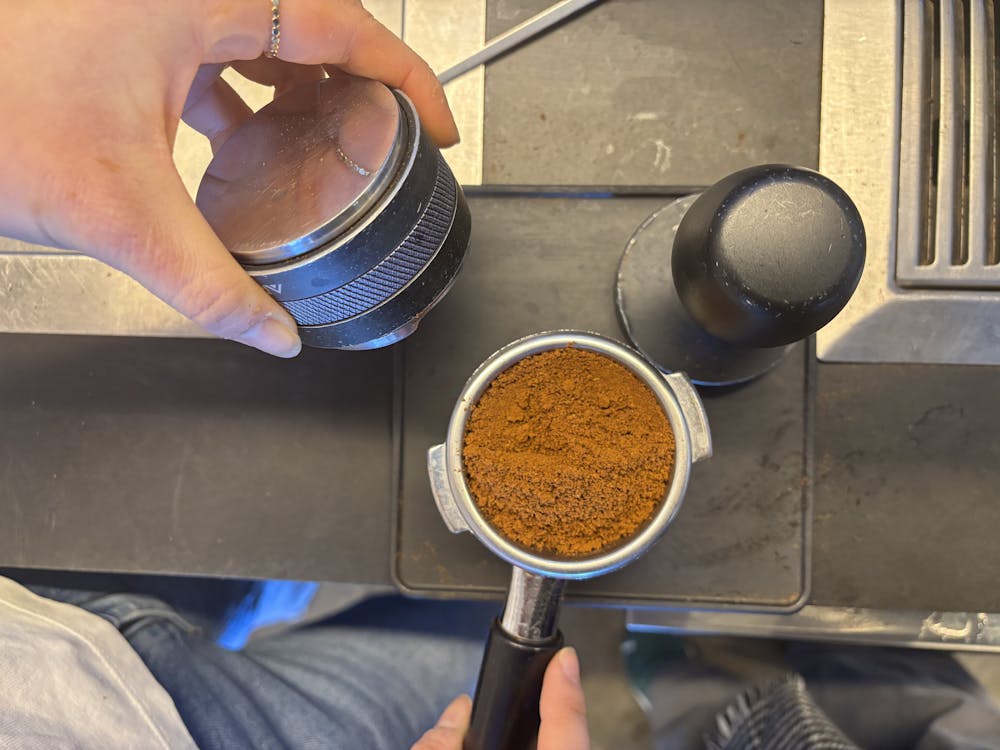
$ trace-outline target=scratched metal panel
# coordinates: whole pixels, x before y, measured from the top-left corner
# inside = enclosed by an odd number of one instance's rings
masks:
[[[168,306],[127,276],[94,259],[79,255],[49,251],[0,238],[0,293],[3,303],[0,307],[0,332],[190,337],[206,335],[201,329]]]
[[[866,265],[859,286],[842,312],[817,335],[817,350],[821,360],[833,362],[872,362],[1000,365],[1000,293],[986,289],[921,289],[900,286],[896,279],[897,253],[918,256],[921,231],[920,197],[907,187],[919,179],[918,138],[912,137],[921,124],[911,116],[926,103],[911,69],[921,64],[912,47],[915,42],[913,25],[904,23],[903,7],[912,11],[924,6],[917,0],[902,3],[895,0],[840,0],[826,4],[822,90],[821,171],[836,181],[851,195],[863,218],[868,239]]]
[[[403,39],[426,60],[439,73],[477,51],[485,43],[486,0],[467,0],[457,3],[452,0],[406,0],[404,6]],[[485,70],[480,67],[445,85],[445,91],[461,135],[461,143],[445,151],[445,157],[459,182],[464,185],[479,185],[482,181]]]

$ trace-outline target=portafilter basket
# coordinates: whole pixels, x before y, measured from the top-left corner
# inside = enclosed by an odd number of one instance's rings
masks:
[[[555,624],[566,580],[591,578],[618,569],[643,554],[664,534],[684,499],[692,464],[711,455],[711,437],[704,408],[695,388],[683,373],[664,374],[632,349],[607,337],[587,332],[567,330],[539,333],[520,339],[497,351],[474,372],[461,392],[451,416],[445,442],[428,450],[428,467],[434,500],[450,532],[470,532],[495,554],[513,566],[512,577],[502,618],[493,622],[487,643],[476,691],[471,724],[465,742],[465,750],[520,750],[534,746],[539,724],[538,704],[545,667],[564,642]],[[570,347],[601,354],[629,369],[653,392],[670,424],[674,437],[674,461],[667,493],[651,519],[630,538],[609,549],[581,557],[549,557],[524,548],[504,537],[482,516],[473,499],[463,470],[462,451],[467,421],[477,401],[499,374],[523,359],[542,352]]]

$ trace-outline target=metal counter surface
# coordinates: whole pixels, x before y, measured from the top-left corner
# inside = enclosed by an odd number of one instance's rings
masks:
[[[295,363],[278,362],[223,341],[0,335],[0,565],[317,579],[387,583],[400,562],[394,558],[392,518],[396,479],[417,483],[419,451],[444,436],[437,412],[455,393],[464,372],[508,338],[527,332],[526,307],[517,320],[499,321],[441,377],[439,401],[427,404],[427,421],[402,426],[412,432],[399,478],[393,443],[396,353],[305,352]],[[754,4],[641,0],[609,2],[492,64],[486,74],[483,180],[514,185],[702,185],[746,164],[770,160],[816,166],[822,3],[778,0]],[[997,568],[995,488],[999,486],[997,372],[983,368],[817,365],[814,555],[811,602],[820,606],[1000,612],[991,572]],[[590,259],[575,266],[564,237],[585,235],[609,265],[632,229],[662,199],[562,202],[482,196],[473,199],[478,234],[471,261],[503,263],[502,246],[535,222],[539,264],[553,252],[566,277],[579,272],[589,293],[573,296],[580,313],[539,316],[538,327],[564,323],[618,333],[603,296],[607,281]],[[425,389],[436,374],[417,356],[422,350],[448,361],[449,327],[479,325],[475,310],[494,310],[504,297],[489,285],[456,291],[406,346],[407,373],[420,365]],[[497,0],[486,5],[489,37],[540,9],[546,0]],[[754,440],[753,390],[711,396],[709,409],[745,413],[740,440]],[[669,582],[677,599],[715,587],[726,597],[734,593],[708,573]],[[723,488],[747,472],[742,465],[711,479]],[[802,389],[787,387],[789,410],[802,409]],[[758,384],[762,390],[780,387],[779,372]],[[405,414],[420,417],[419,404],[410,399]],[[723,460],[698,469],[723,473]],[[698,513],[699,498],[692,489],[690,514]],[[792,590],[776,583],[769,596]],[[691,562],[707,551],[691,546]],[[85,311],[85,288],[74,290]]]

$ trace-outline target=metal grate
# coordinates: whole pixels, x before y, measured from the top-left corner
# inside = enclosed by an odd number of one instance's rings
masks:
[[[904,7],[896,280],[906,287],[1000,289],[1000,247],[998,243],[1000,180],[997,125],[1000,118],[1000,97],[997,93],[998,76],[1000,0],[906,0]]]

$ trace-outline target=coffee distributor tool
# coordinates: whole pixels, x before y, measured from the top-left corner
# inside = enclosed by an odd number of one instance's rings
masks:
[[[428,450],[428,467],[433,494],[442,518],[452,533],[469,532],[497,556],[514,566],[503,615],[491,625],[477,686],[470,727],[465,742],[465,750],[523,750],[534,746],[539,726],[538,704],[545,667],[564,642],[557,626],[557,615],[566,581],[587,579],[616,570],[639,557],[663,535],[682,503],[693,463],[711,456],[711,439],[705,411],[697,393],[684,373],[663,374],[635,351],[601,335],[575,331],[559,331],[536,334],[519,340],[494,353],[474,372],[460,394],[448,425],[446,442]],[[666,495],[649,521],[630,538],[613,547],[585,557],[563,558],[546,556],[523,548],[501,535],[483,518],[473,500],[463,469],[462,452],[467,420],[479,398],[499,374],[521,360],[541,352],[567,347],[591,351],[608,357],[634,373],[654,394],[669,422],[675,438],[674,462]]]
[[[261,109],[236,129],[215,154],[199,187],[196,204],[216,233],[244,269],[294,317],[304,344],[322,348],[367,349],[390,345],[412,333],[426,313],[444,296],[460,270],[470,236],[470,214],[463,193],[438,149],[423,130],[415,108],[405,95],[376,82],[332,70],[329,77],[294,89]]]
[[[260,110],[234,131],[214,156],[199,187],[196,203],[210,225],[244,269],[294,317],[304,344],[321,348],[370,349],[391,345],[412,333],[426,314],[446,294],[461,268],[470,237],[470,214],[464,195],[437,147],[423,131],[415,107],[403,93],[332,68],[328,78],[291,90]],[[561,0],[491,40],[479,50],[444,71],[439,78],[444,84],[490,61],[576,15],[601,0]]]

